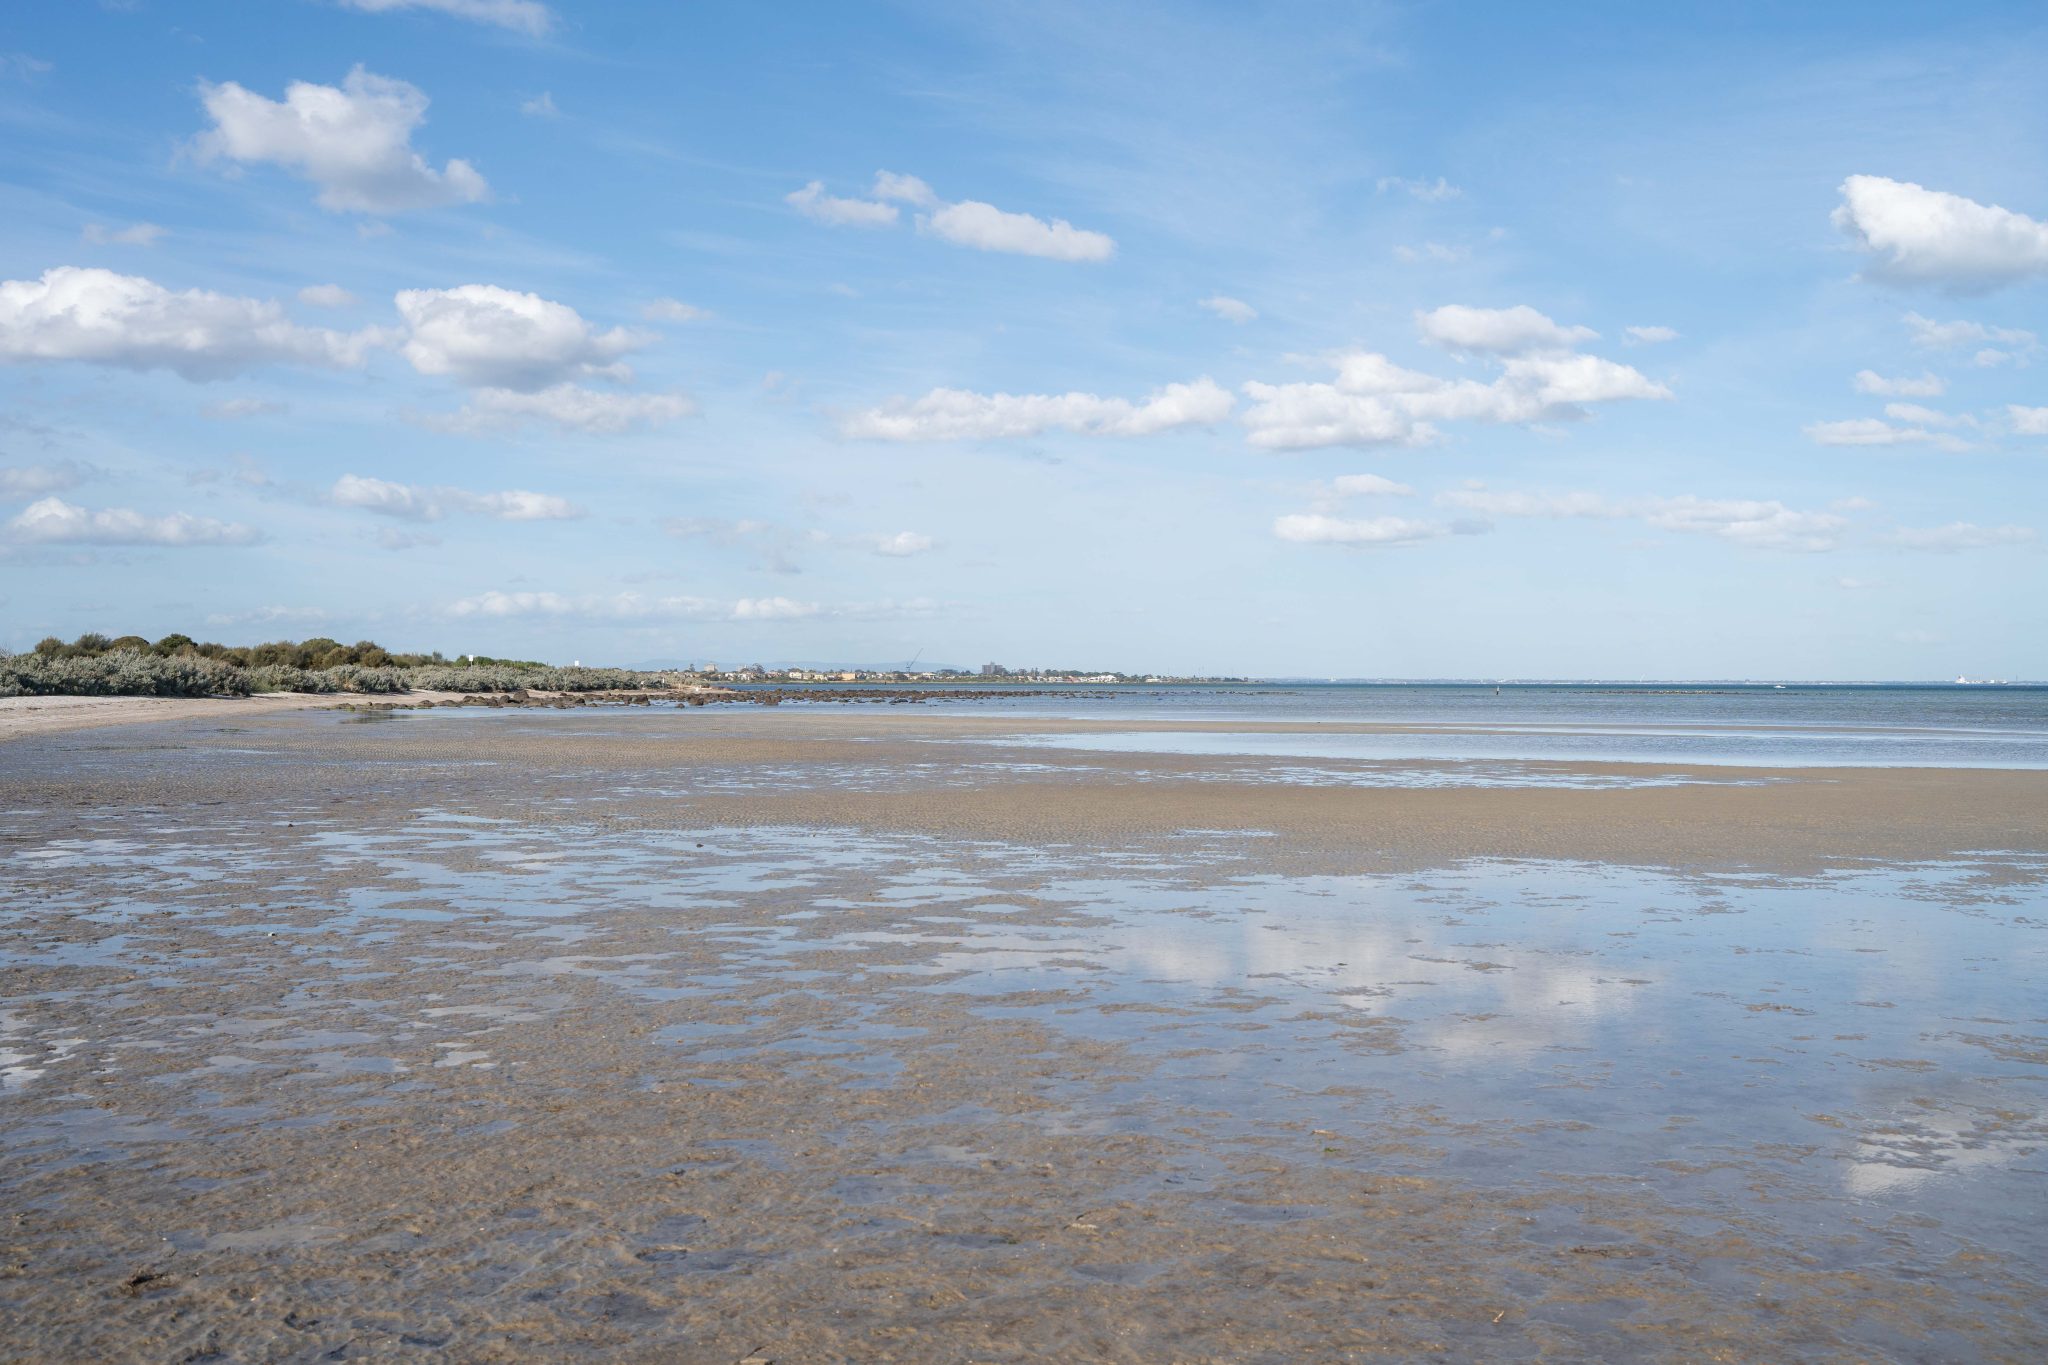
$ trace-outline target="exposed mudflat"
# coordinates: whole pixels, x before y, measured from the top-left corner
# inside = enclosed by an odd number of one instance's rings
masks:
[[[2048,1339],[2048,773],[1292,760],[1009,747],[1002,736],[1063,726],[884,712],[283,713],[28,737],[0,749],[0,1355],[18,1359],[456,1359],[1281,1361],[1391,1359],[2039,1360]]]

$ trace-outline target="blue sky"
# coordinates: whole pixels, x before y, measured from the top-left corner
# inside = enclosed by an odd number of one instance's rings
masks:
[[[0,35],[0,647],[92,629],[249,640],[313,635],[558,660],[900,660],[1357,676],[2048,677],[2048,20],[2037,6],[1248,5],[694,5],[473,0],[52,1],[9,6]]]

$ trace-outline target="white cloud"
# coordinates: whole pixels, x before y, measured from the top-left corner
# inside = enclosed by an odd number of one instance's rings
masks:
[[[695,414],[697,405],[686,396],[674,393],[640,394],[598,390],[574,384],[561,384],[531,392],[491,387],[477,391],[459,413],[427,416],[420,420],[438,429],[474,434],[513,425],[526,420],[540,420],[564,429],[597,434],[615,434],[639,427],[656,427]]]
[[[1513,353],[1539,349],[1568,349],[1599,334],[1583,326],[1563,327],[1527,304],[1499,310],[1457,305],[1447,305],[1431,311],[1415,313],[1418,328],[1424,340],[1456,350]]]
[[[900,211],[892,204],[874,202],[866,200],[834,197],[826,193],[821,181],[813,180],[800,189],[784,196],[786,202],[804,216],[833,226],[886,227],[898,222]]]
[[[510,490],[478,494],[446,489],[445,496],[467,510],[502,521],[568,520],[586,516],[583,510],[563,497],[524,490]]]
[[[560,496],[521,490],[481,493],[450,487],[428,488],[350,474],[340,477],[327,494],[327,502],[404,520],[433,521],[441,519],[447,508],[506,521],[564,520],[583,517],[583,510]]]
[[[1667,326],[1651,325],[1647,326],[1629,326],[1624,329],[1625,338],[1633,344],[1659,344],[1671,342],[1679,338],[1681,334],[1674,329]]]
[[[1898,426],[1875,417],[1811,423],[1801,429],[1810,439],[1819,445],[1841,447],[1893,446],[1916,444],[1932,444],[1946,450],[1955,451],[1969,448],[1955,436],[1930,431],[1920,426]]]
[[[2037,537],[2034,529],[2016,525],[1984,526],[1958,521],[1943,526],[1926,528],[1899,528],[1888,537],[1894,544],[1907,549],[1939,553],[1953,553],[1961,550],[2030,543]]]
[[[10,539],[27,543],[173,547],[251,544],[261,537],[254,527],[179,513],[154,518],[128,509],[88,510],[52,496],[36,501],[6,524]]]
[[[1055,395],[984,394],[954,389],[935,389],[917,400],[900,399],[849,417],[841,424],[841,433],[852,438],[897,441],[992,439],[1035,436],[1054,429],[1095,436],[1143,436],[1191,425],[1212,425],[1227,418],[1234,403],[1230,394],[1205,376],[1191,383],[1168,384],[1139,402],[1078,392]]]
[[[1377,546],[1410,544],[1476,529],[1390,516],[1365,519],[1346,519],[1323,514],[1294,514],[1276,517],[1272,532],[1281,539],[1298,543],[1333,544],[1352,546]]]
[[[1380,353],[1362,352],[1337,357],[1335,382],[1272,384],[1249,382],[1243,390],[1254,402],[1244,419],[1252,446],[1269,449],[1296,449],[1343,445],[1426,444],[1438,439],[1437,421],[1468,421],[1518,424],[1583,416],[1582,405],[1627,399],[1669,399],[1670,391],[1630,367],[1592,355],[1545,351],[1501,358],[1502,375],[1489,384],[1470,379],[1448,380],[1400,367]],[[1451,334],[1499,342],[1534,333],[1525,320],[1513,319],[1501,326],[1454,315],[1439,324]]]
[[[1776,501],[1702,499],[1689,496],[1643,500],[1638,512],[1649,525],[1666,530],[1710,535],[1754,548],[1800,552],[1824,552],[1836,548],[1840,531],[1848,525],[1847,519],[1833,513],[1797,512]]]
[[[1832,214],[1834,224],[1877,258],[1869,272],[1876,278],[1909,283],[1927,283],[1965,291],[1984,290],[2048,273],[2048,224],[2001,207],[1879,176],[1853,175],[1839,187],[1843,202]]]
[[[1977,419],[1969,414],[1951,414],[1918,404],[1898,402],[1885,404],[1884,411],[1887,417],[1893,420],[1925,427],[1938,427],[1977,426]]]
[[[1879,581],[1854,577],[1845,576],[1834,579],[1835,586],[1846,591],[1863,591],[1876,589],[1884,586]]]
[[[1076,228],[1061,218],[1047,222],[1029,214],[1007,212],[980,201],[965,201],[947,205],[919,218],[919,228],[953,244],[986,251],[1018,254],[1074,262],[1100,262],[1109,260],[1115,252],[1115,240],[1103,233]]]
[[[340,0],[345,7],[367,12],[378,13],[409,9],[434,11],[460,18],[510,29],[535,37],[545,36],[553,25],[553,16],[547,6],[537,0]]]
[[[915,176],[882,170],[877,172],[869,194],[873,199],[898,201],[918,206],[933,206],[940,202],[937,195],[927,183]]]
[[[926,552],[934,548],[934,541],[930,536],[908,531],[891,534],[883,534],[872,538],[869,543],[875,554],[888,557],[907,557]]]
[[[1411,496],[1416,491],[1411,486],[1396,482],[1376,474],[1356,474],[1335,477],[1330,483],[1330,490],[1339,497],[1365,496]]]
[[[560,116],[560,111],[550,92],[544,92],[521,102],[519,111],[526,116],[552,119]]]
[[[1224,320],[1236,324],[1245,324],[1254,320],[1260,315],[1251,305],[1241,300],[1218,294],[1199,300],[1198,305]]]
[[[117,229],[109,228],[96,223],[87,224],[82,230],[82,238],[86,243],[98,245],[125,245],[145,247],[153,246],[158,240],[167,234],[167,229],[155,224],[144,222]]]
[[[1857,392],[1873,395],[1907,397],[1937,397],[1945,394],[1946,382],[1941,378],[1925,371],[1920,377],[1885,377],[1865,368],[1854,375],[1853,386]]]
[[[680,323],[701,321],[712,317],[708,310],[672,298],[664,297],[652,300],[642,308],[643,316],[650,320]]]
[[[575,617],[615,621],[692,621],[765,622],[822,618],[861,620],[903,619],[934,615],[939,605],[926,599],[831,605],[779,597],[743,598],[727,601],[691,596],[654,597],[628,592],[607,596],[572,596],[550,591],[505,592],[493,590],[449,604],[448,614],[455,617]]]
[[[980,201],[944,202],[928,184],[914,175],[878,170],[867,199],[843,198],[827,194],[822,181],[813,180],[784,199],[806,217],[832,225],[877,228],[892,226],[900,220],[898,201],[924,210],[916,216],[918,230],[953,244],[981,250],[1073,261],[1100,262],[1113,256],[1116,243],[1106,234],[1078,228],[1059,218],[1048,222],[1029,214],[1007,212]]]
[[[1616,520],[1637,519],[1655,528],[1673,532],[1708,535],[1752,548],[1796,552],[1822,552],[1834,549],[1849,520],[1835,513],[1799,512],[1776,500],[1706,499],[1691,495],[1614,499],[1592,492],[1534,493],[1463,489],[1439,494],[1438,503],[1485,515],[1523,518]]]
[[[357,65],[339,88],[303,82],[291,83],[282,102],[272,101],[233,82],[200,85],[201,100],[216,126],[195,139],[195,152],[202,161],[224,158],[239,163],[275,163],[319,186],[318,204],[331,211],[384,214],[485,200],[490,188],[470,163],[457,158],[436,171],[411,144],[412,133],[424,120],[429,101],[421,91],[406,82],[374,75]]]
[[[91,473],[88,467],[72,460],[57,463],[19,466],[0,466],[0,496],[9,499],[29,497],[67,490],[84,481]]]
[[[1462,190],[1440,177],[1433,181],[1395,177],[1383,177],[1377,181],[1377,192],[1385,193],[1391,190],[1400,190],[1419,200],[1427,202],[1440,202],[1462,196]]]
[[[215,420],[238,420],[251,417],[278,414],[287,410],[287,405],[280,402],[251,398],[236,398],[209,404],[203,410],[204,415]]]
[[[450,376],[464,384],[525,391],[536,390],[581,376],[630,377],[617,358],[651,340],[650,335],[618,327],[602,333],[567,305],[495,286],[470,284],[449,289],[400,291],[394,301],[410,332],[400,351],[419,373]]]
[[[2048,436],[2048,407],[2030,407],[2018,405],[2008,405],[2006,410],[2014,432],[2018,434]]]
[[[302,288],[297,295],[300,302],[309,306],[325,308],[342,308],[353,307],[359,301],[351,292],[336,284],[317,284]]]
[[[361,365],[365,350],[382,339],[374,332],[348,334],[294,325],[276,302],[235,297],[199,290],[171,291],[148,279],[95,268],[56,267],[34,280],[0,281],[0,361],[78,361],[138,369],[167,368],[193,380],[217,378],[263,364],[290,363],[340,368]]]
[[[337,480],[327,495],[327,500],[337,505],[369,511],[377,514],[410,520],[429,521],[441,518],[442,510],[427,490],[369,477],[346,474]]]
[[[1964,345],[1995,341],[2001,344],[2030,347],[2037,341],[2036,334],[2026,330],[1991,326],[1967,320],[1958,320],[1944,323],[1914,312],[1908,312],[1902,319],[1911,331],[1914,345],[1931,349],[1953,349]]]

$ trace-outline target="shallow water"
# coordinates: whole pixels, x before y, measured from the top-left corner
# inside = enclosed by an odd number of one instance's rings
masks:
[[[935,756],[832,765],[657,762],[584,778],[418,756],[406,737],[459,735],[472,717],[431,712],[384,727],[348,762],[320,747],[328,717],[279,719],[256,750],[106,739],[57,751],[74,787],[38,787],[0,836],[0,1194],[12,1209],[0,1344],[54,1358],[317,1358],[331,1351],[446,1356],[852,1359],[1799,1358],[2028,1360],[2048,1346],[2048,857],[1996,850],[1919,863],[1842,861],[1824,875],[1659,869],[1564,859],[1465,859],[1381,871],[1250,830],[1063,842],[702,821],[727,794],[826,784],[943,791],[1006,777],[1086,783],[1092,770]],[[221,800],[237,780],[324,755],[287,801]],[[487,721],[495,732],[556,738],[613,721],[552,715]],[[1337,761],[1256,769],[1268,783],[1339,784],[1354,770]],[[1223,760],[1171,781],[1250,780]],[[676,818],[678,788],[712,793]]]
[[[266,832],[166,822],[19,842],[0,866],[15,903],[0,964],[35,984],[0,1019],[6,1186],[48,1210],[64,1172],[149,1170],[153,1227],[172,1228],[158,1261],[189,1278],[253,1253],[349,1280],[360,1211],[287,1203],[241,1216],[200,1178],[245,1143],[297,1161],[333,1160],[352,1113],[441,1109],[454,1076],[504,1075],[516,1088],[460,1126],[464,1141],[515,1145],[559,1099],[600,1111],[648,1073],[692,1093],[757,1096],[767,1130],[698,1134],[702,1170],[742,1181],[830,1174],[825,1201],[853,1228],[878,1207],[971,1214],[976,1197],[917,1173],[977,1169],[1020,1141],[1149,1143],[1142,1169],[1116,1171],[1087,1202],[1137,1210],[1171,1195],[1186,1216],[1237,1229],[1332,1224],[1346,1215],[1335,1171],[1445,1186],[1513,1214],[1519,1286],[1496,1295],[1584,1347],[1649,1310],[1618,1300],[1605,1316],[1545,1303],[1545,1257],[1658,1257],[1739,1234],[1821,1274],[1907,1279],[1961,1305],[2047,1269],[2048,863],[2010,858],[1877,868],[1820,879],[1674,874],[1587,864],[1480,862],[1407,874],[1279,876],[1264,869],[1258,841],[1188,835],[1172,851],[1045,848],[806,830],[545,828],[429,810],[369,827],[337,817]],[[827,1312],[834,1277],[788,1264],[810,1234],[770,1217],[732,1247],[716,1212],[688,1211],[640,1262],[706,1276],[781,1274]],[[863,1165],[839,1169],[773,1093],[800,1079],[806,1089],[877,1102]],[[622,1035],[600,1052],[617,1077],[563,1085],[539,1049],[598,1014]],[[1171,1255],[1080,1263],[1060,1272],[1120,1294],[1192,1273]],[[931,1086],[954,1066],[1018,1068],[1024,1111],[959,1107],[978,1086]],[[1729,1283],[1680,1312],[1738,1311],[1741,1286],[1769,1283],[1801,1314],[1794,1281],[1733,1251]],[[1997,1359],[2003,1341],[2048,1339],[2038,1302],[1963,1352]],[[1831,1326],[1838,1348],[1898,1350],[1888,1328]],[[961,1231],[952,1255],[1008,1255],[1013,1235]],[[1286,1197],[1244,1183],[1243,1157],[1288,1174]],[[478,1306],[441,1283],[429,1305],[458,1323]],[[1020,1054],[974,1035],[985,1027],[1039,1040]],[[868,1227],[877,1254],[903,1231],[887,1217]],[[56,1294],[27,1311],[59,1316],[84,1308]]]

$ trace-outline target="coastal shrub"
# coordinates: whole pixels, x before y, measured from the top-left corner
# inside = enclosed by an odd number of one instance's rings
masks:
[[[289,692],[326,693],[337,690],[336,684],[324,673],[282,664],[270,664],[247,670],[251,692],[260,694]]]
[[[61,655],[41,654],[0,658],[0,696],[44,695],[184,697],[218,695],[246,695],[250,689],[249,675],[240,668],[194,655],[165,658],[124,648],[91,655]]]
[[[319,670],[333,685],[322,690],[347,692],[384,694],[400,692],[419,685],[411,680],[412,670],[388,667],[369,667],[352,663],[345,663]]]
[[[618,669],[590,668],[558,668],[543,666],[461,665],[454,666],[414,668],[406,671],[413,688],[462,693],[514,692],[521,689],[573,692],[635,689],[665,686],[662,676]]]

